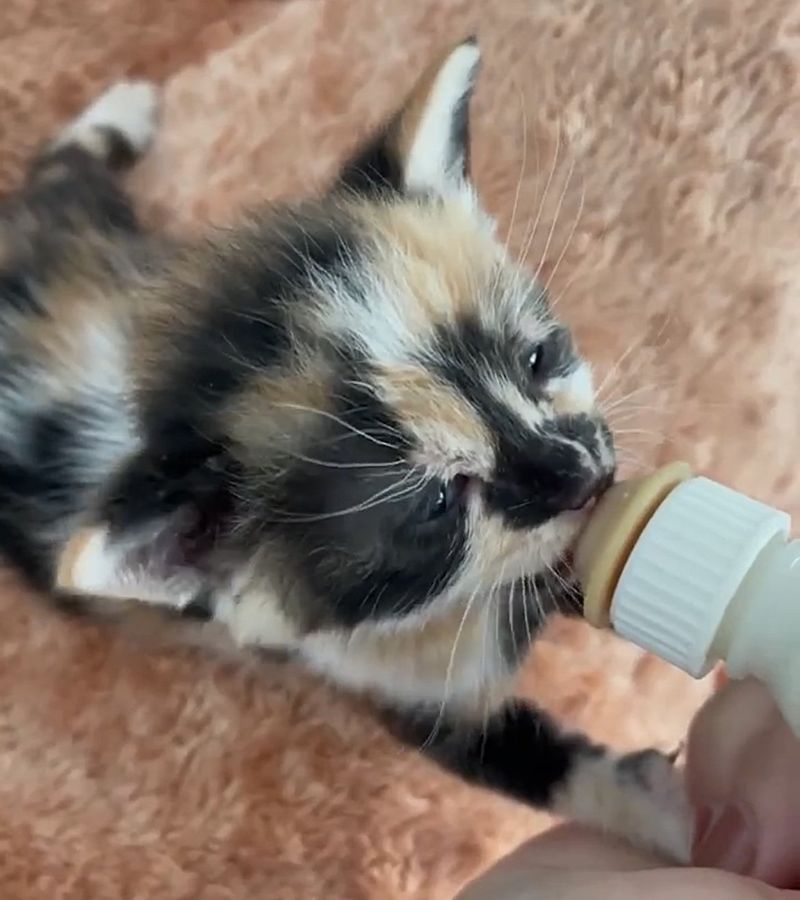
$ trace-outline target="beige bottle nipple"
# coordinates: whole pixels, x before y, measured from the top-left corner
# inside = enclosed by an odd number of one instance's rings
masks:
[[[668,495],[677,485],[691,478],[691,470],[687,463],[674,462],[645,477],[620,482],[612,487],[599,501],[575,549],[574,566],[584,592],[584,618],[595,627],[601,628],[610,626],[610,608],[613,595],[623,569],[633,548],[650,518]]]

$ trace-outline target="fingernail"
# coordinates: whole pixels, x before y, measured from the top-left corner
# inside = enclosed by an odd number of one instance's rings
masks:
[[[737,804],[720,808],[705,807],[696,814],[692,861],[695,866],[706,868],[716,868],[743,875],[747,874],[752,870],[756,853],[756,832],[752,816],[742,807]]]

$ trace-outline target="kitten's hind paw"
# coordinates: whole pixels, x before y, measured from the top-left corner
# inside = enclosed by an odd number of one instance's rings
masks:
[[[160,92],[156,85],[147,81],[119,81],[104,92],[66,127],[55,141],[51,149],[56,150],[72,145],[76,145],[113,168],[132,163],[144,153],[151,143],[157,129],[160,103]]]

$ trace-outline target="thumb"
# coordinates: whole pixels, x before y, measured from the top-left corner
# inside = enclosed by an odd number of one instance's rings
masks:
[[[621,841],[581,827],[569,825],[554,829],[522,845],[463,890],[455,900],[643,900],[673,900],[677,897],[690,897],[697,900],[800,900],[800,892],[781,891],[752,880],[713,870],[664,868],[664,863],[651,854],[639,851]]]

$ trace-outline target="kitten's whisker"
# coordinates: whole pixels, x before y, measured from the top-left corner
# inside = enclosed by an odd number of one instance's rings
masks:
[[[365,511],[387,503],[394,502],[417,493],[431,477],[422,473],[416,482],[409,487],[403,487],[411,475],[416,473],[412,471],[407,477],[380,490],[364,501],[346,509],[316,514],[303,514],[288,516],[275,517],[273,521],[285,523],[307,523],[323,521]]]
[[[290,455],[297,460],[324,468],[339,469],[347,470],[352,469],[388,469],[395,468],[400,472],[400,467],[405,461],[400,458],[387,462],[339,462],[322,460],[307,456],[296,451],[291,451]],[[386,472],[381,472],[380,475],[385,476]]]
[[[533,635],[529,615],[529,603],[527,583],[526,583],[528,579],[523,577],[521,580],[521,588],[523,607],[523,614],[526,631],[526,637],[528,647],[532,643]]]
[[[436,738],[444,720],[458,646],[475,599],[480,589],[480,580],[465,606],[453,643],[446,671],[442,698],[436,718],[428,736],[419,749],[423,752]]]
[[[524,265],[523,249],[528,243],[535,227],[533,212],[529,217],[519,245],[519,249],[517,253],[517,259],[521,266]],[[535,192],[538,196],[541,186],[541,155],[539,142],[534,133],[535,163]],[[509,245],[513,235],[509,230],[508,239]]]
[[[641,336],[640,340],[630,345],[606,376],[597,391],[597,396],[601,397],[604,389],[611,378],[619,372],[622,365],[626,359],[630,356],[631,352],[641,350],[648,342],[653,349],[658,349],[658,342],[667,328],[672,322],[674,318],[674,311],[670,309],[665,316],[655,337],[649,340],[649,335],[646,333]],[[643,359],[640,359],[638,370],[643,363]],[[635,375],[635,371],[630,373]]]
[[[626,448],[623,448],[618,455],[619,463],[626,468],[633,468],[638,471],[652,470],[652,464],[647,464],[640,455],[634,453]]]
[[[616,428],[614,432],[615,436],[642,436],[654,438],[661,440],[665,437],[664,431],[658,431],[653,429],[635,428]]]
[[[534,598],[536,606],[538,619],[543,622],[546,621],[546,615],[539,592],[538,585],[535,578],[531,579],[531,584],[534,594]]]
[[[583,254],[578,264],[573,271],[565,284],[554,299],[550,301],[551,308],[556,309],[568,293],[570,289],[575,282],[583,273],[589,258],[589,254]],[[599,235],[598,240],[602,241],[608,229],[604,226]],[[584,192],[585,190],[585,174],[584,176]]]
[[[555,276],[573,240],[577,228],[583,212],[585,201],[585,179],[584,177],[580,198],[579,205],[572,227],[565,243],[548,277],[543,289],[546,295],[549,290]],[[557,304],[551,303],[551,308],[555,308]]]
[[[570,582],[553,567],[548,567],[551,575],[557,580],[561,587],[561,591],[559,593],[559,597],[563,597],[565,602],[577,611],[581,611],[583,601],[581,593],[577,582]]]
[[[342,418],[328,411],[293,403],[277,403],[277,407],[318,415],[328,419],[338,424],[347,429],[356,435],[364,438],[378,445],[394,450],[400,449],[399,445],[394,445],[377,439],[366,432],[357,428]]]
[[[529,234],[526,238],[525,244],[520,255],[520,262],[522,266],[526,265],[528,256],[540,222],[557,166],[561,144],[561,127],[559,126],[553,158],[550,170],[540,202],[537,213]]]
[[[636,422],[641,421],[643,415],[650,414],[657,412],[661,414],[665,411],[663,406],[659,407],[653,404],[625,404],[624,408],[617,410],[612,410],[610,415],[605,409],[603,410],[607,422],[613,427],[624,424],[631,421]]]
[[[631,353],[643,349],[648,341],[649,335],[646,333],[641,336],[639,340],[631,344],[621,355],[610,371],[607,374],[597,392],[597,396],[602,396],[603,391],[614,375],[618,372],[625,361],[630,357]],[[664,331],[671,322],[673,314],[670,312],[665,318],[657,334],[650,342],[651,346],[657,350],[657,343]],[[640,358],[639,365],[628,374],[633,375],[640,368],[644,360]]]
[[[570,593],[574,592],[574,585],[569,582],[558,570],[554,565],[550,564],[546,567],[551,575],[566,593]]]
[[[370,617],[374,617],[378,608],[380,602],[389,587],[388,581],[383,584],[378,592],[370,613]],[[366,605],[366,601],[375,589],[373,588],[361,604],[362,607]]]
[[[482,649],[480,673],[480,678],[481,684],[486,684],[488,680],[489,672],[487,647],[492,616],[497,616],[497,612],[492,610],[491,604],[486,604],[485,621],[483,626]],[[485,750],[485,742],[490,710],[490,698],[488,693],[484,693],[482,704],[482,713],[481,746],[480,757],[483,761]]]
[[[517,646],[516,634],[515,633],[514,611],[515,589],[515,583],[512,579],[509,589],[507,600],[507,612],[512,642],[513,646]],[[500,582],[501,584],[504,575],[505,567],[504,565],[501,571]]]
[[[522,185],[527,165],[527,152],[528,126],[524,95],[521,88],[518,85],[518,94],[520,102],[520,109],[522,125],[522,154],[519,175],[515,192],[510,221],[504,246],[504,255],[508,255],[509,245],[515,227]]]
[[[648,394],[653,394],[653,401],[659,400],[659,407],[663,406],[663,396],[665,392],[677,382],[663,382],[659,383],[641,384],[635,387],[616,398],[611,394],[600,401],[603,408],[606,413],[611,413],[620,406]],[[620,386],[621,382],[617,382],[615,388]]]
[[[547,258],[558,221],[560,217],[566,195],[571,181],[575,166],[575,159],[573,156],[559,196],[555,212],[550,227],[543,252],[538,266],[534,274],[534,280],[538,281]]]
[[[622,353],[612,367],[606,374],[596,391],[596,396],[601,399],[604,392],[610,382],[618,373],[622,366],[632,353],[636,352],[642,349],[647,336],[642,336],[639,340],[629,345],[626,350]]]

